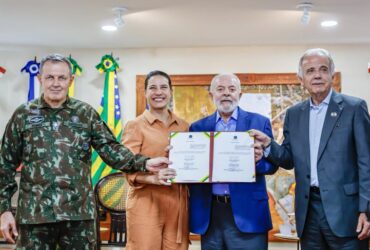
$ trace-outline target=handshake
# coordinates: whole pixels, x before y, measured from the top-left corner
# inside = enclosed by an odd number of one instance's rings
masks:
[[[167,167],[172,163],[165,157],[158,157],[150,159],[149,159],[146,164],[146,169],[151,172],[146,177],[148,183],[158,185],[165,185],[170,186],[172,182],[168,182],[169,179],[171,179],[175,178],[176,174],[176,173],[175,169],[169,168]]]
[[[176,172],[174,169],[167,167],[173,162],[169,161],[168,157],[156,157],[151,159],[147,160],[146,165],[146,169],[150,172],[145,178],[145,182],[150,184],[159,185],[164,185],[169,186],[172,184],[168,180],[176,177]],[[167,146],[165,150],[167,156],[171,148],[171,146]]]

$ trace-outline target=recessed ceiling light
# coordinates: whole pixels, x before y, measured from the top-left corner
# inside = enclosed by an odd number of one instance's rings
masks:
[[[117,29],[117,27],[113,25],[107,25],[100,27],[103,29],[101,30],[108,31],[116,31]]]
[[[332,20],[329,20],[321,22],[321,26],[324,27],[333,27],[337,25],[339,23],[336,21]]]

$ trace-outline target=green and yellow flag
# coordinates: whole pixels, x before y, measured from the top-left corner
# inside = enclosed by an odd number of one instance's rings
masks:
[[[118,64],[111,55],[106,55],[102,57],[102,58],[100,63],[96,66],[100,73],[105,73],[104,91],[100,106],[98,111],[102,119],[105,121],[116,137],[117,141],[121,142],[122,126],[121,114],[120,105],[120,100],[118,84],[116,73],[119,68]],[[92,177],[92,184],[94,185],[103,177],[109,174],[113,173],[117,171],[106,165],[95,151],[93,151],[92,160],[92,167],[91,171]]]
[[[76,76],[80,76],[82,71],[82,69],[74,59],[70,56],[68,58],[72,66],[72,74]],[[70,87],[69,86],[68,96],[70,97],[74,97],[75,81],[76,78],[74,78],[74,79]]]

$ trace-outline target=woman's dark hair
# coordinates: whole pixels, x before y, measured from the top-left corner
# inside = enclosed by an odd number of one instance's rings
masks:
[[[149,81],[151,77],[158,75],[165,77],[168,81],[170,89],[172,90],[172,85],[170,77],[168,74],[162,71],[156,70],[149,72],[146,77],[145,82],[145,90],[146,90],[148,85],[148,81]]]

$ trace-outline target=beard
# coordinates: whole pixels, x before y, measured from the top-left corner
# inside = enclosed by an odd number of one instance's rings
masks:
[[[221,113],[231,113],[237,108],[238,104],[239,103],[231,100],[230,101],[230,102],[225,105],[226,104],[221,102],[223,101],[216,101],[214,100],[216,104],[217,108],[217,110]]]

